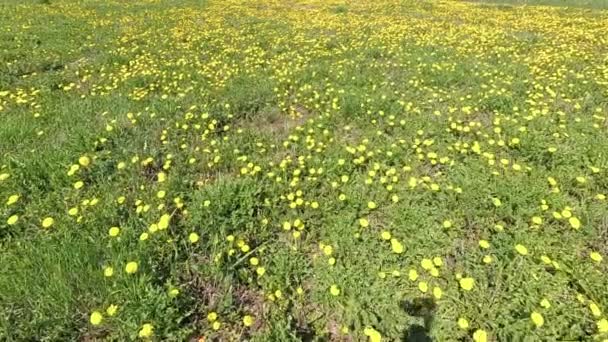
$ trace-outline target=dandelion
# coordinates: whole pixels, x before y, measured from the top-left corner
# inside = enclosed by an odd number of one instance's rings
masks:
[[[369,342],[381,342],[382,338],[381,334],[378,331],[371,327],[366,327],[364,330],[364,335],[369,337]]]
[[[570,217],[568,221],[572,228],[576,229],[576,230],[580,229],[581,225],[581,224],[578,218],[574,217]]]
[[[112,277],[114,273],[114,272],[113,268],[108,266],[104,268],[104,276],[107,277]]]
[[[593,251],[595,252],[591,252],[589,256],[590,256],[591,259],[597,263],[600,263],[603,259],[602,255],[600,253]]]
[[[18,195],[11,195],[7,200],[6,205],[9,206],[15,203],[19,200],[20,196]]]
[[[191,243],[193,244],[199,241],[199,235],[197,233],[193,232],[191,233],[190,233],[188,238],[190,242]]]
[[[19,219],[19,216],[17,215],[13,215],[8,218],[7,223],[9,226],[13,225],[17,223]]]
[[[404,246],[396,239],[392,238],[390,241],[392,251],[397,254],[400,254],[404,252]]]
[[[147,324],[143,324],[137,335],[141,338],[148,338],[152,336],[154,331],[154,327],[152,324],[146,323]]]
[[[528,253],[528,249],[524,246],[520,244],[518,244],[515,246],[515,250],[521,255],[527,255]]]
[[[81,156],[78,161],[81,166],[86,167],[90,165],[90,158],[86,156]]]
[[[330,292],[332,296],[338,296],[340,293],[341,292],[338,286],[334,284],[330,286]]]
[[[463,278],[459,280],[460,287],[466,291],[469,291],[473,289],[475,281],[473,278]]]
[[[542,315],[540,313],[536,312],[532,312],[530,317],[532,321],[537,328],[542,327],[544,324],[544,319]]]
[[[118,309],[118,307],[119,306],[111,304],[106,310],[106,314],[111,317],[115,315]]]
[[[254,322],[254,318],[253,317],[249,315],[245,315],[243,318],[243,325],[246,327],[250,327],[252,326]]]
[[[125,272],[129,274],[133,274],[137,272],[138,268],[138,263],[134,261],[130,261],[132,262],[128,262],[125,267]]]
[[[95,311],[91,313],[90,318],[90,323],[95,326],[101,324],[103,320],[103,317],[101,313],[97,311]]]
[[[45,228],[50,228],[54,223],[54,219],[51,217],[46,217],[42,222],[42,227]]]
[[[108,232],[109,236],[111,237],[115,237],[119,235],[120,231],[121,230],[117,227],[111,227]]]
[[[464,330],[468,329],[469,325],[469,323],[467,319],[460,317],[457,322],[459,327]]]
[[[477,329],[473,334],[473,338],[474,342],[487,342],[487,333],[485,330],[481,329]]]

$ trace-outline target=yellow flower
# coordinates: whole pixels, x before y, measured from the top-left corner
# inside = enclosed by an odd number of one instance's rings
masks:
[[[475,282],[473,278],[463,278],[459,280],[459,283],[462,289],[468,291],[472,290],[473,287]]]
[[[598,263],[602,261],[603,259],[602,255],[600,253],[596,252],[591,252],[590,254],[590,258],[594,261]]]
[[[381,342],[382,337],[380,333],[378,331],[371,327],[366,327],[364,330],[364,335],[368,336],[369,340],[369,342]]]
[[[76,216],[78,213],[78,208],[74,207],[68,210],[68,215],[72,216]]]
[[[78,181],[74,183],[73,187],[76,189],[80,189],[84,186],[84,182],[80,181]]]
[[[138,268],[138,263],[133,261],[127,263],[125,269],[126,273],[131,274],[133,274],[137,272]]]
[[[433,294],[436,299],[441,299],[443,294],[442,289],[438,287],[434,287],[433,290]]]
[[[109,230],[109,236],[114,237],[118,236],[120,232],[120,229],[117,227],[111,227]]]
[[[373,209],[377,208],[377,206],[375,202],[371,201],[369,201],[368,204],[367,203],[369,209]]]
[[[408,275],[408,276],[411,281],[415,281],[417,280],[419,275],[415,269],[410,269]]]
[[[169,214],[163,214],[160,219],[158,223],[158,229],[163,230],[168,228],[171,217]]]
[[[81,156],[78,161],[81,166],[86,167],[90,164],[90,158],[86,156]]]
[[[524,246],[520,244],[518,244],[515,246],[515,250],[520,254],[523,255],[527,255],[528,253],[528,249]]]
[[[608,321],[606,318],[600,319],[602,320],[597,321],[598,332],[601,333],[608,333]]]
[[[20,196],[18,195],[13,195],[9,197],[6,203],[7,206],[9,206],[15,203],[19,200]]]
[[[216,321],[218,316],[217,313],[212,311],[213,312],[208,313],[207,318],[207,319],[209,322],[213,322]]]
[[[393,238],[393,239],[390,240],[391,246],[391,248],[394,253],[400,254],[404,252],[404,247],[398,240]]]
[[[428,284],[425,282],[419,282],[418,287],[421,292],[426,293],[428,290]]]
[[[543,221],[541,217],[537,216],[533,216],[535,217],[532,217],[532,223],[536,225],[541,225]]]
[[[19,216],[17,215],[13,215],[8,218],[7,223],[8,225],[12,225],[16,224],[19,218]]]
[[[147,232],[143,232],[140,236],[139,239],[140,241],[144,241],[148,239],[149,238],[149,234]]]
[[[581,226],[580,220],[579,219],[575,217],[572,217],[568,220],[572,228],[576,229],[578,230]]]
[[[423,269],[428,270],[432,269],[434,266],[432,260],[425,258],[421,261],[421,266]]]
[[[0,181],[3,181],[9,178],[10,176],[11,175],[7,173],[4,173],[0,174]]]
[[[392,235],[391,234],[391,233],[387,231],[383,231],[381,234],[381,238],[384,240],[390,240]]]
[[[54,219],[51,217],[46,217],[42,222],[42,227],[44,228],[48,228],[52,226],[54,222]]]
[[[589,305],[591,311],[593,315],[593,316],[597,317],[601,316],[602,313],[600,309],[597,304],[596,304],[592,302]]]
[[[489,242],[486,240],[480,240],[479,242],[479,246],[484,249],[488,249],[490,246]]]
[[[340,294],[340,290],[338,286],[334,284],[335,285],[331,285],[330,289],[330,293],[334,296],[338,296]]]
[[[469,325],[469,323],[467,319],[463,318],[459,318],[457,323],[460,328],[464,330],[468,329]]]
[[[105,267],[104,270],[104,275],[105,277],[109,277],[113,276],[113,274],[114,272],[112,267]]]
[[[168,295],[170,298],[174,298],[178,296],[180,292],[179,289],[175,288],[173,288],[169,290]]]
[[[264,275],[266,271],[264,267],[257,267],[256,270],[257,275],[260,277]]]
[[[540,303],[540,306],[544,308],[550,308],[551,305],[549,301],[545,298],[546,299],[542,299]]]
[[[530,317],[532,321],[536,327],[542,327],[544,324],[544,319],[542,315],[540,313],[536,312],[532,312]]]
[[[245,315],[243,318],[243,325],[247,327],[248,327],[252,326],[254,322],[254,318],[253,317],[249,315]]]
[[[360,218],[359,221],[360,226],[364,228],[368,227],[369,225],[369,221],[365,218]]]
[[[160,172],[159,174],[158,172],[157,179],[158,177],[157,181],[160,183],[165,182],[166,180],[166,174],[164,172]]]
[[[450,220],[447,220],[443,221],[443,226],[444,228],[448,228],[452,227],[452,222]]]
[[[101,313],[97,311],[95,311],[91,313],[90,318],[90,323],[93,325],[98,325],[102,323],[103,317]]]
[[[193,232],[189,234],[189,241],[193,244],[199,241],[199,236],[198,234]]]
[[[147,324],[143,324],[138,334],[139,337],[142,338],[148,338],[152,336],[154,328],[152,324],[146,323]]]
[[[219,330],[221,326],[221,323],[219,321],[215,321],[214,323],[213,321],[212,328],[214,330]]]
[[[106,310],[107,315],[110,316],[110,317],[115,315],[118,309],[118,306],[111,304]]]
[[[473,340],[476,342],[487,342],[487,334],[485,330],[481,329],[477,329],[474,333],[473,336]]]

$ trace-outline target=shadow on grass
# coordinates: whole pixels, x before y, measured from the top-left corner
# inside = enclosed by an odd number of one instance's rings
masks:
[[[414,324],[404,331],[401,340],[409,342],[431,342],[432,340],[429,334],[433,320],[433,316],[436,306],[436,304],[432,298],[417,297],[411,300],[404,300],[400,303],[402,308],[409,316],[422,318],[424,325]]]

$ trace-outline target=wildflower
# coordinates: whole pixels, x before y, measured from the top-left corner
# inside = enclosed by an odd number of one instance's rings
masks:
[[[256,270],[257,275],[260,277],[264,275],[266,271],[264,267],[257,267]]]
[[[147,338],[152,337],[154,328],[152,324],[146,323],[145,325],[144,323],[139,331],[138,336],[141,338]]]
[[[532,312],[530,317],[532,321],[537,328],[542,327],[544,324],[544,319],[542,315],[540,313],[536,312]]]
[[[411,281],[415,281],[417,280],[419,275],[415,269],[411,269],[410,271],[409,269],[408,277]]]
[[[243,318],[243,324],[245,327],[249,327],[253,325],[254,321],[254,319],[253,317],[249,315],[245,315]]]
[[[193,244],[199,241],[199,235],[197,233],[193,232],[191,233],[190,233],[188,238],[190,242],[191,243]]]
[[[113,276],[114,270],[113,272],[113,268],[108,266],[104,268],[104,275],[105,277],[109,277]]]
[[[518,244],[515,246],[515,250],[521,255],[527,255],[528,253],[528,249],[524,246],[520,244]]]
[[[475,282],[473,278],[463,278],[459,280],[459,283],[462,289],[468,291],[472,290],[473,287]]]
[[[600,263],[603,259],[602,255],[600,253],[596,252],[591,252],[590,254],[590,258],[594,261],[598,263]]]
[[[464,330],[468,329],[469,325],[469,323],[467,319],[461,317],[461,318],[458,319],[458,323],[457,321],[459,327]]]
[[[482,329],[478,329],[474,332],[473,337],[474,342],[487,342],[487,334],[485,330]]]
[[[16,224],[19,219],[19,216],[17,215],[13,215],[8,218],[7,223],[8,225],[12,225]]]
[[[91,313],[90,318],[90,323],[93,325],[99,325],[103,321],[103,317],[101,313],[97,311],[95,311]]]
[[[85,167],[89,166],[90,162],[90,158],[86,156],[81,156],[78,161],[81,166]]]
[[[138,263],[133,261],[126,263],[125,269],[126,273],[131,274],[133,274],[137,272],[138,268]]]
[[[597,322],[598,332],[601,333],[608,333],[608,321],[605,317]]]
[[[7,206],[9,206],[15,203],[19,200],[20,196],[18,195],[11,195],[8,199],[6,203]]]
[[[43,228],[47,228],[51,227],[54,223],[54,219],[51,217],[46,217],[42,222],[42,226]]]
[[[433,290],[433,296],[438,300],[442,298],[443,293],[440,287],[434,287]]]
[[[364,228],[368,227],[369,225],[369,221],[365,218],[360,218],[359,221],[360,226]]]
[[[338,296],[340,294],[340,290],[338,286],[334,284],[332,285],[331,285],[330,289],[330,293],[334,296]]]
[[[110,237],[115,237],[119,235],[120,231],[121,230],[117,227],[111,227],[108,232]]]
[[[579,219],[575,217],[570,217],[568,221],[572,228],[576,229],[578,230],[581,226],[580,220]]]
[[[400,254],[404,252],[404,247],[398,240],[393,238],[393,239],[390,240],[391,246],[392,251],[397,254]]]
[[[371,327],[366,327],[364,330],[364,335],[368,336],[369,340],[369,342],[380,342],[382,338],[381,334],[378,331]]]
[[[118,306],[111,304],[106,310],[107,315],[111,317],[115,315],[118,309]]]

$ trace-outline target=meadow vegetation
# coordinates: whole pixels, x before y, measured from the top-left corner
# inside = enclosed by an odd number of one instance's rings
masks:
[[[451,1],[199,0],[80,0],[4,1],[0,6],[0,341],[126,340],[385,341],[509,341],[608,340],[608,99],[608,12],[596,8],[528,6]]]

